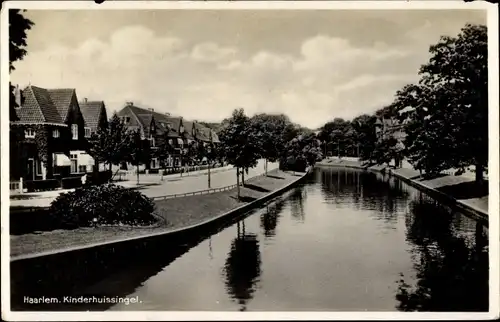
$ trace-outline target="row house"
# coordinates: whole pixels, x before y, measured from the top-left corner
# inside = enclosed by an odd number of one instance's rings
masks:
[[[214,131],[203,126],[197,122],[188,121],[180,117],[172,116],[168,113],[163,113],[155,112],[154,109],[149,109],[138,107],[132,102],[127,102],[126,106],[121,109],[116,115],[122,120],[129,130],[139,130],[144,140],[149,140],[149,145],[152,150],[163,144],[166,138],[173,149],[173,152],[162,165],[156,156],[151,158],[149,163],[145,165],[145,169],[158,169],[163,166],[170,167],[176,167],[181,165],[181,155],[186,152],[188,146],[193,142],[198,142],[206,145],[210,142],[217,143],[220,141]],[[129,168],[130,164],[125,167]]]
[[[15,180],[22,178],[26,180],[40,180],[81,175],[89,170],[93,164],[93,160],[86,152],[88,144],[87,139],[95,129],[94,118],[102,123],[102,118],[107,118],[105,113],[100,108],[99,113],[88,112],[86,106],[82,109],[78,101],[75,89],[47,89],[30,85],[22,90],[16,89],[16,107],[14,111],[15,115],[10,123],[11,135],[15,135],[15,140],[10,157],[11,178]]]

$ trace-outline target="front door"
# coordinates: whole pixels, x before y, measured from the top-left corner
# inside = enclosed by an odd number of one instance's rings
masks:
[[[34,159],[28,159],[27,162],[27,173],[26,180],[34,180]]]

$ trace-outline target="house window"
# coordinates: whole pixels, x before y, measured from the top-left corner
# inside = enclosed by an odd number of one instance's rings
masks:
[[[37,176],[41,176],[42,174],[42,161],[38,160],[35,161],[36,167],[36,174]]]
[[[77,154],[70,154],[70,159],[71,163],[70,170],[71,173],[77,173],[78,167],[77,158]]]
[[[78,125],[76,124],[72,124],[71,128],[72,134],[72,139],[74,140],[78,140]]]
[[[52,135],[54,138],[58,138],[60,137],[60,133],[58,129],[54,129]]]
[[[152,169],[156,169],[158,166],[158,158],[152,158],[151,161],[151,167]]]
[[[86,168],[88,168],[84,165],[79,165],[78,168],[78,172],[83,173],[87,172],[86,171]]]
[[[32,129],[26,129],[25,132],[25,137],[28,138],[35,138],[35,134],[36,134],[34,130]]]
[[[91,128],[89,127],[85,127],[84,129],[85,133],[85,137],[87,138],[91,137]]]
[[[123,123],[128,124],[130,121],[130,117],[128,116],[123,116],[119,118],[121,119]]]

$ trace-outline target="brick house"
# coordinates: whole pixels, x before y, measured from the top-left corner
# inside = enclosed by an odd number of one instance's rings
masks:
[[[16,89],[16,99],[19,105],[14,109],[15,114],[14,121],[10,121],[11,133],[16,133],[16,152],[10,156],[11,178],[15,180],[22,178],[26,180],[39,180],[78,175],[85,171],[85,167],[80,167],[87,162],[78,156],[86,149],[85,130],[85,122],[79,106],[75,89],[47,89],[30,85],[23,90]]]
[[[101,128],[106,128],[108,125],[108,118],[106,109],[105,105],[103,101],[89,101],[85,97],[79,104],[82,115],[84,119],[84,136],[86,139],[90,138],[92,134],[97,132]],[[86,153],[83,153],[80,157],[86,159],[87,167],[87,172],[91,172],[93,169],[93,165],[91,165],[93,158]],[[101,171],[105,170],[104,168],[104,164],[101,164]]]
[[[163,144],[165,138],[169,140],[169,144],[173,147],[174,151],[166,160],[158,160],[158,158],[152,157],[149,163],[145,165],[145,169],[158,169],[163,166],[168,167],[174,167],[181,166],[181,154],[186,152],[187,147],[192,141],[201,142],[209,142],[210,136],[206,134],[213,131],[196,122],[188,121],[180,117],[171,116],[169,113],[159,113],[154,111],[154,109],[147,109],[136,106],[132,102],[128,102],[117,114],[130,130],[134,130],[139,129],[143,138],[149,141],[152,150],[156,149],[159,145]],[[213,132],[214,144],[219,142],[217,135]]]

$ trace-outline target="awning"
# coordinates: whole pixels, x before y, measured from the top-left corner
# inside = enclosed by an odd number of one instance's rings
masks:
[[[94,165],[95,163],[93,157],[86,153],[83,153],[78,155],[78,164],[83,165]]]
[[[183,145],[184,143],[182,139],[181,138],[177,138],[177,141],[179,145]]]
[[[69,157],[62,153],[56,153],[53,155],[54,159],[54,164],[57,166],[70,166],[71,164]]]

